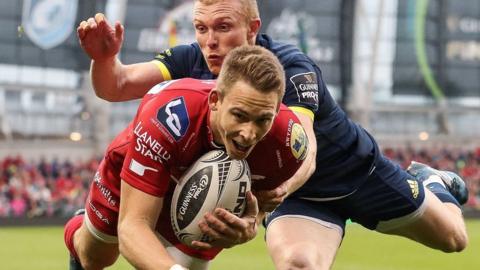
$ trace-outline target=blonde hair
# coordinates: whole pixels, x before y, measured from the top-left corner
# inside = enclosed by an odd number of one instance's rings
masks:
[[[245,45],[236,48],[229,52],[223,63],[217,82],[217,88],[223,98],[235,83],[240,80],[248,84],[258,91],[264,93],[276,92],[278,95],[278,105],[279,107],[285,91],[285,75],[284,70],[278,59],[273,53],[262,47],[258,46]]]
[[[236,0],[234,1],[239,1],[241,5],[241,9],[239,12],[243,15],[244,15],[247,21],[247,23],[251,20],[260,18],[259,13],[258,7],[257,0]],[[225,1],[227,0],[196,0],[196,1],[208,6],[214,4]]]

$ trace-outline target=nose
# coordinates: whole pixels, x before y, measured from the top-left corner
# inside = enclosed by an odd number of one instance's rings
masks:
[[[216,48],[218,45],[218,41],[216,35],[214,31],[210,30],[208,33],[207,44],[208,47],[212,49],[212,48]]]
[[[257,136],[257,130],[254,124],[250,122],[244,124],[241,130],[240,135],[243,139],[246,144],[250,145],[256,142]]]

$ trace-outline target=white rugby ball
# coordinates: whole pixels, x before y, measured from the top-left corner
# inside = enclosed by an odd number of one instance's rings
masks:
[[[176,235],[181,242],[190,246],[193,240],[197,240],[205,242],[211,242],[207,235],[203,235],[197,223],[202,219],[205,213],[213,211],[217,207],[224,208],[238,216],[242,215],[244,211],[246,203],[246,192],[251,189],[251,180],[249,167],[245,160],[233,160],[223,150],[213,150],[203,155],[193,164],[190,167],[181,178],[174,191],[171,203],[171,218],[172,226]]]

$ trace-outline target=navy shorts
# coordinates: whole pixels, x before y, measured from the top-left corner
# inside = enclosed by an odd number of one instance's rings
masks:
[[[407,219],[411,219],[418,215],[422,209],[425,196],[423,185],[412,176],[384,157],[380,157],[375,163],[375,168],[363,185],[350,195],[343,198],[329,201],[323,201],[320,197],[316,202],[315,198],[293,197],[289,197],[267,217],[266,223],[267,227],[274,220],[286,216],[294,216],[317,220],[322,223],[337,225],[344,231],[346,220],[350,219],[355,222],[360,224],[369,229],[374,230],[382,223],[391,223],[391,221],[406,222]]]

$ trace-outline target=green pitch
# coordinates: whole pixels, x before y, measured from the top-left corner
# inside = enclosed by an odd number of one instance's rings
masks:
[[[447,254],[427,248],[408,240],[399,237],[385,236],[362,228],[355,224],[347,226],[347,236],[340,250],[333,268],[335,270],[453,270],[460,269],[471,270],[480,269],[480,220],[469,220],[467,224],[470,237],[469,247],[463,253]],[[18,270],[37,269],[35,270],[67,269],[67,252],[63,244],[63,232],[61,227],[8,228],[0,227],[0,247],[1,269]],[[272,270],[274,269],[263,243],[263,230],[256,239],[244,245],[226,250],[219,255],[212,264],[211,270],[242,270],[247,269]],[[123,258],[109,269],[132,269]]]

